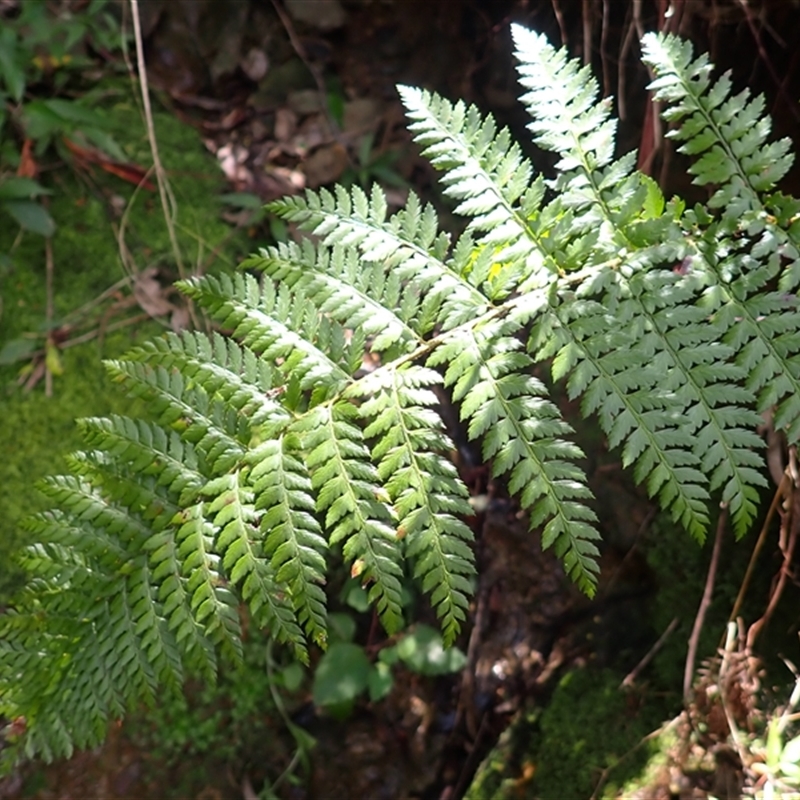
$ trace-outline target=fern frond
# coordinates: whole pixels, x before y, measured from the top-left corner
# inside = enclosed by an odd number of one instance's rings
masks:
[[[495,475],[510,474],[509,491],[519,493],[522,505],[531,511],[530,526],[544,525],[542,547],[553,546],[571,576],[585,592],[594,593],[597,569],[594,559],[599,551],[593,543],[599,536],[592,523],[596,516],[585,503],[592,498],[584,473],[573,462],[584,455],[578,447],[562,438],[572,432],[556,407],[546,399],[547,391],[543,384],[526,373],[533,361],[520,351],[521,341],[508,335],[510,323],[506,321],[467,331],[448,342],[431,355],[428,364],[449,363],[444,380],[446,386],[453,386],[453,399],[461,402],[461,418],[469,421],[468,434],[471,439],[483,438],[483,454]]]
[[[364,441],[364,434],[357,424],[358,412],[351,403],[341,401],[331,405],[318,406],[297,422],[293,429],[302,435],[307,465],[311,472],[313,489],[317,492],[317,511],[325,516],[325,524],[331,545],[344,542],[343,554],[352,567],[352,573],[359,577],[364,585],[369,585],[369,598],[375,605],[387,631],[396,632],[402,624],[401,595],[402,559],[393,525],[393,516],[382,496],[388,499],[377,471],[370,460],[370,453]]]
[[[126,384],[132,396],[145,398],[158,423],[180,433],[182,439],[193,444],[197,452],[202,454],[211,471],[224,472],[238,462],[246,451],[240,440],[241,436],[240,424],[236,414],[217,399],[210,399],[204,391],[186,381],[180,372],[167,370],[161,366],[151,367],[146,363],[130,360],[106,361],[107,371],[117,380]]]
[[[419,337],[428,334],[437,324],[444,329],[452,328],[482,314],[488,306],[486,297],[451,268],[447,260],[449,237],[438,233],[436,213],[430,205],[422,206],[415,194],[411,193],[404,208],[385,221],[386,201],[377,185],[373,190],[371,201],[358,186],[349,193],[341,187],[336,187],[335,195],[325,190],[316,193],[307,191],[303,197],[286,198],[269,204],[268,209],[320,237],[325,246],[345,245],[355,248],[363,260],[380,264],[387,274],[395,274],[411,299],[410,305],[416,313],[410,319],[405,311],[403,316]],[[415,295],[424,297],[424,302],[417,301]]]
[[[323,646],[326,641],[326,599],[322,586],[325,582],[325,553],[327,545],[314,514],[315,510],[311,479],[302,460],[298,435],[290,431],[260,445],[252,451],[249,460],[253,465],[249,480],[254,489],[256,510],[263,512],[260,525],[265,537],[263,546],[265,557],[269,559],[277,583],[285,588],[299,622],[313,640]]]
[[[444,172],[445,194],[459,201],[455,213],[471,217],[468,229],[491,255],[493,267],[485,283],[486,294],[493,302],[507,297],[525,280],[543,284],[554,270],[552,261],[544,257],[536,244],[538,237],[534,221],[544,195],[544,185],[541,178],[532,183],[533,168],[505,128],[498,131],[492,116],[482,117],[477,108],[460,103],[452,104],[438,96],[412,87],[399,85],[398,89],[411,121],[409,128],[434,167]]]
[[[758,411],[763,412],[775,405],[774,424],[785,429],[792,442],[800,436],[800,359],[796,358],[800,307],[791,293],[797,286],[800,273],[800,231],[784,214],[782,199],[768,195],[792,165],[789,138],[766,143],[772,128],[761,95],[751,99],[748,89],[732,96],[732,83],[727,73],[711,84],[712,66],[705,55],[694,60],[692,46],[673,37],[648,35],[643,42],[643,57],[657,75],[651,86],[657,98],[666,102],[664,117],[676,125],[668,135],[684,142],[680,151],[699,157],[690,168],[696,183],[717,186],[708,206],[719,213],[721,222],[700,232],[699,259],[714,279],[706,294],[706,303],[723,329],[725,341],[736,349],[738,365],[747,373],[747,388],[758,395]],[[697,224],[707,227],[711,219],[699,219],[689,213],[687,221],[690,234],[695,234]],[[780,292],[762,290],[777,278]]]
[[[578,585],[591,595],[597,579],[595,516],[572,430],[536,375],[545,365],[600,428],[650,494],[699,539],[708,528],[710,491],[729,505],[737,535],[752,526],[764,477],[758,413],[768,410],[793,441],[800,435],[800,202],[774,191],[791,160],[786,142],[768,143],[770,124],[760,100],[733,94],[729,77],[711,82],[709,63],[672,37],[647,37],[644,51],[657,76],[653,85],[699,182],[715,187],[709,207],[665,200],[654,180],[635,171],[636,154],[614,156],[616,123],[588,70],[535,34],[513,28],[534,142],[558,156],[554,181],[536,175],[509,133],[475,108],[401,86],[413,133],[468,225],[456,242],[440,231],[435,211],[414,195],[393,215],[383,191],[335,188],[273,202],[268,208],[315,238],[266,248],[243,265],[262,274],[194,278],[179,285],[220,326],[217,333],[168,334],[107,365],[113,377],[146,401],[153,423],[114,416],[80,423],[87,447],[68,461],[74,475],[43,483],[54,507],[26,523],[33,542],[18,555],[30,578],[0,621],[0,714],[30,721],[20,748],[51,757],[100,740],[109,719],[190,673],[215,674],[218,652],[241,659],[242,611],[308,664],[308,640],[325,646],[327,550],[339,546],[354,578],[359,576],[388,632],[403,626],[402,583],[406,558],[440,619],[446,644],[453,643],[467,614],[475,572],[468,492],[455,466],[438,405],[446,392],[494,475],[502,477]]]
[[[264,553],[264,536],[259,525],[259,514],[255,506],[255,491],[248,481],[248,469],[243,471],[237,470],[209,481],[202,489],[202,494],[210,499],[204,512],[218,532],[214,550],[222,557],[222,566],[229,581],[239,587],[243,598],[248,604],[254,620],[270,630],[278,641],[291,644],[297,657],[306,664],[308,659],[304,638],[290,603],[284,596],[283,588],[276,578],[274,567]]]
[[[730,74],[723,75],[712,84],[711,75],[713,68],[705,54],[694,60],[692,44],[671,35],[647,34],[643,40],[643,60],[654,69],[656,77],[649,87],[658,99],[669,104],[663,115],[669,121],[682,123],[667,135],[685,142],[678,151],[701,157],[694,161],[689,170],[697,184],[712,184],[720,187],[708,202],[709,208],[720,208],[728,218],[750,222],[751,212],[761,211],[760,193],[771,190],[788,171],[792,163],[791,142],[787,137],[767,144],[772,122],[764,113],[764,96],[752,97],[748,88],[733,97]]]
[[[444,640],[452,644],[465,617],[472,586],[469,579],[474,572],[474,556],[468,544],[473,538],[471,531],[458,515],[470,516],[472,512],[467,500],[468,493],[451,462],[442,455],[453,447],[445,435],[440,417],[431,407],[437,404],[436,396],[429,387],[441,382],[441,377],[434,371],[418,366],[406,366],[399,369],[385,368],[365,376],[349,391],[352,396],[364,399],[359,408],[360,416],[368,423],[363,435],[375,441],[372,453],[398,519],[397,538],[408,542],[407,554],[415,563],[415,576],[422,581],[423,590],[429,593],[442,625]]]
[[[288,420],[286,413],[272,396],[281,383],[268,363],[259,357],[250,349],[215,332],[209,336],[199,333],[186,331],[179,335],[169,333],[164,338],[152,340],[129,354],[128,358],[141,360],[149,364],[180,372],[192,382],[203,389],[209,398],[217,398],[246,418],[253,429],[269,421]]]
[[[238,662],[242,656],[241,628],[237,602],[220,567],[220,558],[214,550],[214,528],[204,516],[204,503],[198,502],[179,512],[174,521],[176,526],[175,537],[182,575],[187,579],[186,591],[190,598],[190,605],[195,622],[204,626],[205,635],[216,644],[220,646]]]
[[[326,330],[313,305],[299,293],[291,293],[285,284],[277,293],[268,282],[261,289],[252,276],[206,276],[181,283],[181,288],[191,297],[203,305],[224,328],[232,329],[234,337],[252,350],[260,357],[276,365],[285,382],[295,380],[304,389],[325,387],[324,395],[332,395],[341,390],[349,380],[350,372],[344,367],[350,362],[344,358],[339,362],[327,352]]]
[[[596,278],[589,278],[580,291],[583,297],[598,292],[592,339],[609,338],[602,321],[614,327],[615,347],[643,354],[637,361],[638,389],[656,397],[647,398],[651,409],[634,417],[631,413],[606,417],[604,427],[612,445],[625,440],[624,462],[637,461],[636,473],[693,534],[703,537],[707,519],[698,502],[705,496],[706,475],[713,490],[723,486],[723,499],[729,503],[737,532],[743,533],[755,517],[758,497],[757,488],[766,484],[759,470],[764,461],[755,453],[761,444],[754,431],[760,420],[751,407],[754,396],[737,385],[744,373],[728,362],[734,351],[719,343],[723,331],[708,322],[708,311],[697,303],[704,285],[697,272],[686,277],[662,268],[660,264],[680,262],[686,251],[682,232],[669,216],[641,224],[648,185],[633,169],[630,157],[611,164],[615,128],[606,103],[597,104],[598,87],[577,64],[556,51],[543,38],[515,28],[524,86],[530,91],[522,98],[537,119],[532,126],[539,144],[562,155],[561,201],[571,207],[576,221],[582,228],[601,227],[587,254],[587,266],[600,262]],[[669,465],[664,447],[667,443],[692,452],[691,461]],[[606,263],[616,257],[625,266],[608,280]],[[620,331],[628,334],[627,342],[619,337]]]
[[[88,523],[108,533],[135,552],[140,550],[149,537],[150,529],[142,520],[120,508],[107,503],[100,492],[90,482],[69,475],[65,476],[51,476],[42,480],[37,486],[41,492],[61,508],[77,520]]]
[[[387,271],[381,262],[364,263],[355,248],[339,245],[329,248],[322,246],[315,248],[309,240],[304,240],[301,246],[291,243],[263,250],[259,256],[248,259],[242,267],[261,270],[276,282],[299,288],[322,313],[336,320],[346,329],[360,331],[370,341],[370,350],[379,353],[395,346],[400,352],[408,352],[421,342],[412,322],[419,312],[418,297],[412,292],[403,293],[401,279],[396,271]]]
[[[101,448],[115,459],[127,463],[131,472],[154,477],[157,485],[165,487],[176,499],[176,503],[181,506],[193,502],[204,482],[204,477],[199,471],[195,450],[191,443],[182,441],[178,433],[144,421],[113,415],[108,418],[84,418],[77,423],[88,446]]]

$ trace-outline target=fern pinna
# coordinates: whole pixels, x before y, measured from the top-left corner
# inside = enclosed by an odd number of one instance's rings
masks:
[[[508,133],[475,109],[417,89],[400,87],[412,131],[468,225],[456,241],[440,231],[435,211],[411,193],[404,207],[391,214],[380,188],[312,192],[270,204],[269,209],[312,236],[265,250],[245,262],[242,274],[191,279],[180,287],[216,321],[218,333],[169,335],[108,364],[112,377],[149,404],[151,422],[120,417],[81,421],[88,449],[72,457],[73,474],[43,482],[55,508],[29,521],[32,544],[20,554],[30,581],[1,618],[0,712],[28,720],[18,743],[27,755],[50,758],[101,739],[110,718],[191,672],[213,678],[219,653],[241,657],[241,604],[253,620],[307,661],[307,641],[326,644],[325,578],[333,548],[364,583],[387,631],[403,625],[401,583],[408,569],[428,594],[450,643],[467,616],[474,571],[468,492],[450,458],[453,447],[438,411],[442,390],[455,402],[469,439],[478,443],[495,476],[503,479],[579,587],[591,595],[597,572],[593,503],[571,430],[532,368],[543,361],[598,424],[648,491],[698,539],[707,532],[711,492],[728,504],[739,536],[753,522],[763,477],[762,443],[755,430],[767,411],[794,442],[800,431],[799,202],[774,190],[791,163],[786,141],[767,143],[770,124],[761,99],[735,94],[726,75],[712,83],[707,58],[694,59],[690,46],[670,36],[646,36],[643,55],[656,76],[652,88],[683,151],[695,157],[694,181],[712,189],[707,206],[665,201],[655,182],[635,170],[635,153],[614,158],[615,122],[590,73],[535,33],[513,28],[533,141],[558,156],[553,179],[538,177]]]

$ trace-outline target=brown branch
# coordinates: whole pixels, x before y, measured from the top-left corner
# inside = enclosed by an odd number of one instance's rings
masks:
[[[786,496],[790,486],[790,480],[788,474],[784,473],[783,477],[776,491],[754,547],[743,579],[732,610],[729,616],[729,621],[733,621],[738,617],[743,601],[754,571],[755,564],[765,541],[769,527],[781,500]]]
[[[645,655],[632,671],[628,673],[620,685],[621,688],[625,688],[632,687],[641,673],[649,664],[662,647],[668,638],[674,631],[678,625],[679,619],[675,617],[650,650]]]
[[[788,468],[792,481],[789,510],[782,521],[779,543],[783,556],[783,560],[769,598],[767,608],[761,618],[751,625],[748,631],[746,645],[748,652],[752,651],[756,638],[769,621],[781,597],[787,581],[791,574],[791,565],[800,526],[800,478],[797,468],[795,447],[792,447],[789,452],[790,464]]]
[[[690,637],[684,672],[683,689],[684,700],[688,703],[692,684],[699,641],[706,615],[711,603],[716,575],[718,568],[722,541],[728,515],[728,504],[722,503],[716,531],[712,554],[706,579],[704,590]]]

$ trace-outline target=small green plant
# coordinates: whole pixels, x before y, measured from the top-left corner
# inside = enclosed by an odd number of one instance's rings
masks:
[[[0,183],[0,209],[7,213],[22,229],[44,236],[51,236],[55,230],[55,224],[47,210],[36,199],[53,193],[30,178],[18,177],[4,177]]]
[[[11,216],[21,229],[49,237],[54,233],[55,222],[38,198],[52,193],[35,180],[39,160],[52,146],[68,164],[77,155],[88,154],[87,146],[98,148],[111,160],[125,162],[124,154],[110,134],[107,119],[93,108],[94,94],[81,75],[94,64],[86,53],[88,43],[101,52],[114,52],[121,43],[119,24],[112,12],[111,0],[93,0],[86,9],[72,0],[61,0],[56,3],[34,2],[9,3],[0,13],[0,161],[0,210]],[[70,96],[82,84],[85,93],[79,97]]]
[[[597,574],[595,513],[572,430],[532,368],[542,363],[598,424],[636,478],[698,540],[706,536],[711,496],[727,504],[738,537],[755,519],[763,474],[762,412],[795,443],[800,432],[800,203],[775,188],[791,163],[788,140],[771,141],[762,99],[734,93],[728,76],[712,81],[710,63],[674,36],[645,36],[644,56],[656,77],[652,87],[683,150],[693,156],[695,182],[712,188],[709,204],[688,208],[678,197],[667,202],[652,179],[635,171],[635,153],[614,157],[615,122],[590,73],[537,35],[515,26],[519,70],[535,143],[558,154],[553,180],[538,176],[508,132],[474,109],[410,87],[399,87],[415,136],[469,225],[456,242],[439,229],[436,213],[414,195],[393,215],[380,188],[311,192],[271,204],[269,210],[314,236],[265,249],[245,262],[244,274],[198,277],[180,285],[218,324],[219,332],[166,335],[107,365],[112,378],[146,401],[153,421],[121,416],[80,421],[87,448],[71,458],[72,473],[42,483],[54,506],[27,525],[33,541],[19,556],[31,579],[0,619],[0,713],[28,721],[17,742],[22,753],[50,758],[100,740],[111,717],[195,673],[213,682],[220,654],[242,661],[241,607],[245,603],[253,621],[307,662],[309,642],[326,647],[330,628],[325,585],[331,549],[338,549],[390,634],[404,627],[402,585],[408,569],[427,595],[440,621],[444,647],[454,644],[468,610],[475,572],[468,490],[451,459],[453,445],[438,410],[443,391],[457,407],[467,435],[529,515],[530,525],[562,559],[567,572],[586,593],[593,594]],[[370,673],[350,649],[347,669]]]
[[[302,685],[305,671],[299,662],[289,660],[285,665],[275,664],[273,650],[261,631],[245,641],[240,668],[224,670],[214,686],[193,681],[182,691],[161,695],[156,705],[137,711],[126,726],[126,734],[138,749],[149,754],[155,768],[178,767],[188,759],[205,763],[203,781],[215,773],[229,771],[237,775],[245,773],[264,784],[264,792],[276,790],[283,781],[296,782],[298,767],[308,767],[308,755],[315,745],[313,737],[291,721],[286,704]]]
[[[761,738],[750,736],[739,744],[749,754],[748,763],[749,770],[757,779],[755,797],[759,800],[794,800],[800,796],[800,735],[786,736],[791,730],[797,731],[794,725],[798,717],[795,711],[800,700],[800,678],[797,678],[788,702],[784,709],[778,711],[770,716],[767,723],[765,736]]]
[[[316,705],[337,717],[349,716],[356,698],[367,692],[371,701],[379,701],[388,695],[394,684],[392,666],[402,664],[411,672],[426,676],[433,676],[459,672],[467,661],[462,651],[455,647],[445,649],[441,634],[429,626],[420,623],[401,635],[396,643],[380,650],[376,662],[372,663],[364,648],[352,642],[355,626],[350,615],[340,615],[337,621],[332,614],[331,627],[339,630],[339,639],[332,642],[315,669],[313,683],[313,698]]]

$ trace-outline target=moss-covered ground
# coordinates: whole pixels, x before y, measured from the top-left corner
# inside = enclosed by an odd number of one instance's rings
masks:
[[[52,396],[45,396],[43,380],[27,392],[20,386],[32,364],[22,361],[0,364],[0,565],[0,603],[18,576],[9,563],[10,552],[24,541],[21,518],[43,505],[33,485],[41,477],[64,469],[64,455],[80,445],[74,418],[123,410],[128,402],[105,376],[102,361],[163,330],[162,324],[146,319],[107,334],[104,330],[142,311],[123,302],[114,307],[113,298],[103,306],[110,312],[98,321],[100,329],[98,337],[60,352],[63,374],[54,377]],[[48,207],[58,227],[52,239],[53,267],[53,327],[126,276],[116,236],[121,220],[120,208],[128,208],[125,242],[137,270],[157,265],[165,275],[178,276],[157,192],[143,190],[135,193],[132,185],[96,169],[87,174],[61,166],[43,173],[39,180],[54,191]],[[243,254],[243,243],[220,218],[219,194],[223,187],[222,174],[195,130],[166,111],[156,111],[155,124],[161,155],[176,199],[178,239],[186,273],[234,265]],[[18,238],[18,230],[5,218],[0,229],[0,253],[8,255],[0,269],[0,352],[11,343],[20,344],[37,335],[36,346],[41,346],[47,328],[46,311],[45,241],[30,233]],[[144,124],[130,85],[124,82],[104,87],[99,102],[106,113],[110,131],[131,162],[145,167],[152,163]],[[56,161],[53,153],[43,156],[42,163]],[[131,296],[128,288],[117,296]]]

